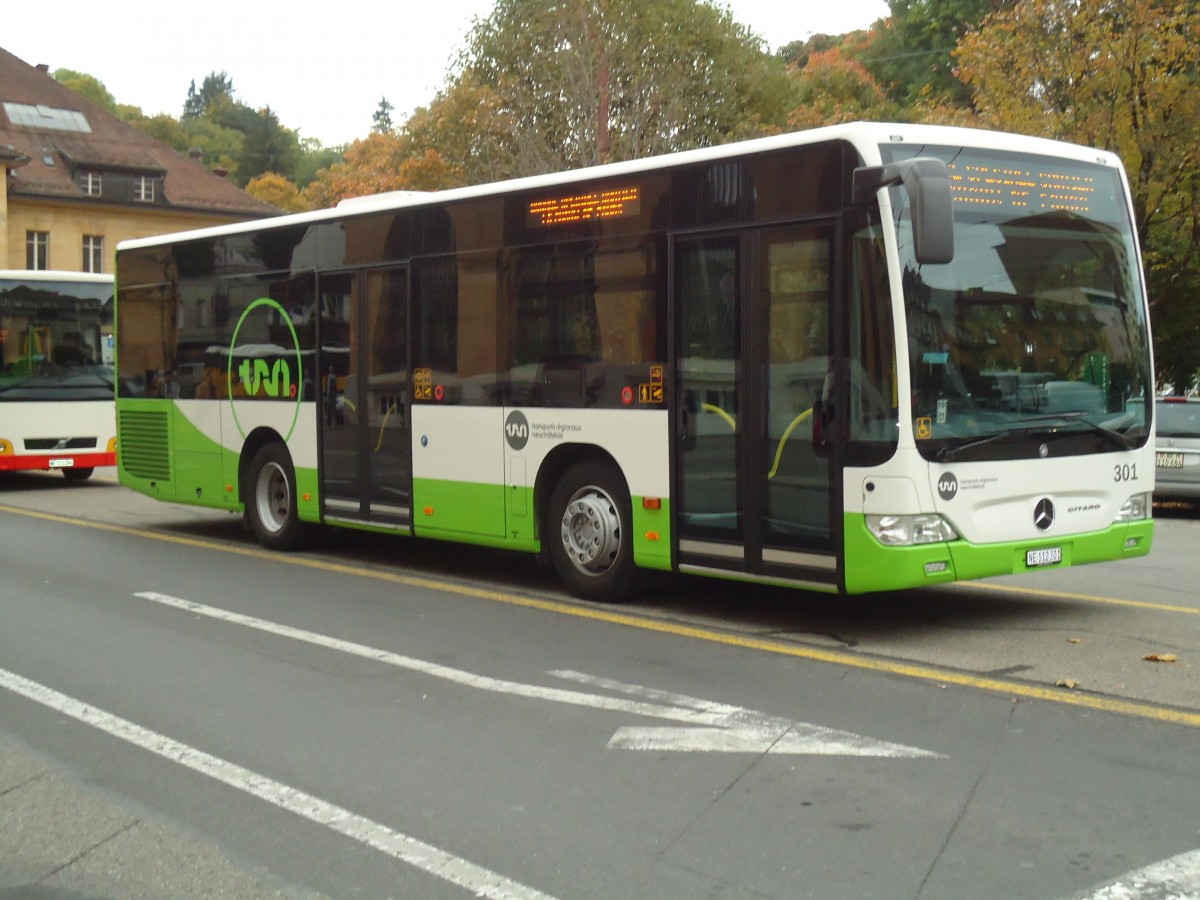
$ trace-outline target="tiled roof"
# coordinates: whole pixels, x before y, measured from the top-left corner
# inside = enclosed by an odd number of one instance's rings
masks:
[[[45,70],[31,66],[0,48],[0,162],[17,163],[9,179],[9,195],[88,200],[73,174],[78,167],[163,177],[163,196],[170,207],[248,218],[280,214],[281,210],[250,196],[231,182],[209,171],[198,161],[180,153],[127,124],[51,78]],[[14,124],[3,108],[6,103],[81,113],[90,131]]]

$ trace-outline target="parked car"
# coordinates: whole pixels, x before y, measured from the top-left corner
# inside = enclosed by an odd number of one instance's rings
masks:
[[[1200,398],[1167,397],[1156,401],[1156,478],[1154,496],[1156,500],[1200,500]]]

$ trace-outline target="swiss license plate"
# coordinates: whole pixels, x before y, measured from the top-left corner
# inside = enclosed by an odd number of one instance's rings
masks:
[[[1035,550],[1028,550],[1026,556],[1026,566],[1031,567],[1050,565],[1056,564],[1062,562],[1062,552],[1061,547],[1052,547]]]
[[[49,468],[70,468],[74,466],[74,458],[55,458],[50,460],[49,461]]]
[[[1183,468],[1184,464],[1184,458],[1182,453],[1174,452],[1156,452],[1156,466],[1159,468]]]

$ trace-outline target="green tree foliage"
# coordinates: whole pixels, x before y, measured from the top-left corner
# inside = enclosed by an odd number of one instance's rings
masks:
[[[971,90],[956,77],[953,53],[963,35],[990,13],[1016,0],[887,0],[891,15],[878,26],[875,38],[862,52],[859,58],[886,89],[891,100],[900,104],[924,104],[937,103],[955,106],[970,106]]]
[[[394,109],[393,105],[385,97],[381,97],[377,111],[373,114],[372,132],[384,133],[392,131],[394,127],[392,116]]]
[[[482,96],[506,135],[488,123],[476,140],[499,140],[499,146],[478,152],[499,167],[485,173],[468,167],[470,180],[539,173],[704,146],[780,130],[786,121],[790,85],[779,62],[764,51],[762,43],[725,11],[695,0],[499,0],[490,16],[475,22],[452,83],[438,100],[449,105],[461,104],[464,96]],[[446,123],[438,110],[420,124]]]
[[[213,116],[219,113],[222,108],[233,105],[234,89],[232,80],[226,72],[211,72],[203,81],[201,87],[197,89],[194,79],[190,84],[188,94],[184,104],[182,115],[183,120],[198,118],[202,116]]]
[[[963,81],[972,88],[981,119],[994,127],[1077,142],[1114,151],[1122,157],[1131,180],[1137,231],[1144,250],[1160,378],[1179,384],[1189,384],[1200,366],[1194,338],[1200,327],[1197,299],[1200,295],[1200,156],[1197,125],[1200,120],[1200,7],[1192,0],[1024,0],[990,17],[964,38],[958,52]]]
[[[100,108],[112,114],[117,114],[117,105],[115,100],[103,83],[91,75],[64,68],[54,70],[51,77],[64,86],[80,94]]]

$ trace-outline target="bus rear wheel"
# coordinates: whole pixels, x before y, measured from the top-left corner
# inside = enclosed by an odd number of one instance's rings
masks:
[[[252,459],[246,482],[249,489],[245,498],[246,514],[255,537],[263,545],[272,550],[295,549],[303,543],[305,528],[298,518],[294,469],[285,447],[278,443],[269,443],[259,448]]]
[[[550,501],[545,536],[550,548],[550,555],[558,575],[574,594],[584,599],[602,602],[616,602],[625,598],[633,584],[636,571],[633,559],[631,509],[629,492],[622,477],[609,465],[598,462],[583,462],[570,467],[557,484]]]

